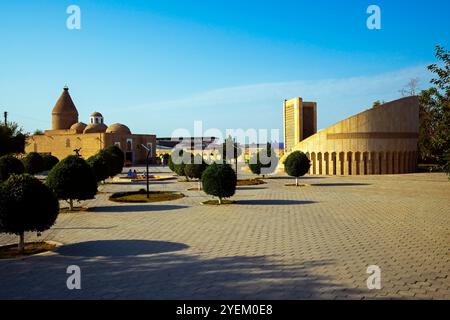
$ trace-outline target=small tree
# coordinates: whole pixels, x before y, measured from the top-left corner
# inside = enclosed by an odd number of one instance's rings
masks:
[[[46,182],[48,187],[53,190],[59,199],[69,202],[70,210],[73,210],[73,200],[82,200],[93,199],[97,191],[97,182],[94,174],[90,166],[82,158],[75,156],[68,156],[68,157],[59,162],[49,173]]]
[[[193,163],[184,165],[184,170],[185,174],[188,178],[197,179],[198,179],[198,189],[201,190],[201,180],[203,172],[207,169],[207,164],[203,161],[203,157],[200,155],[198,155],[194,157],[194,159]]]
[[[0,181],[5,181],[13,174],[20,174],[24,173],[25,170],[23,165],[22,162],[12,155],[6,155],[1,157],[0,158]]]
[[[194,156],[190,153],[183,150],[178,150],[173,152],[170,156],[169,163],[169,168],[180,177],[185,176],[187,181],[189,181],[189,177],[185,172],[185,166],[188,164],[193,163]]]
[[[101,153],[105,153],[108,158],[109,168],[109,177],[113,177],[118,174],[122,173],[122,172],[124,165],[125,160],[125,156],[122,150],[118,147],[114,145],[110,146],[109,146],[101,151]],[[107,156],[109,155],[110,157]]]
[[[248,166],[251,171],[258,176],[261,175],[264,177],[265,175],[270,174],[274,172],[276,168],[278,163],[278,159],[270,143],[267,143],[264,149],[255,154],[250,160]]]
[[[103,181],[107,179],[110,173],[109,167],[108,164],[108,154],[104,152],[101,152],[87,159],[87,162],[91,168],[95,176],[97,182]]]
[[[42,155],[44,166],[44,170],[49,171],[59,162],[59,159],[56,157],[50,154],[45,154],[43,155]]]
[[[242,154],[242,149],[237,142],[235,142],[233,138],[229,135],[228,137],[224,142],[220,148],[220,153],[222,157],[223,163],[230,163],[233,159],[235,163],[236,175],[238,172],[238,159]]]
[[[222,204],[222,199],[230,197],[235,194],[237,182],[237,178],[236,174],[229,164],[219,164],[213,163],[204,171],[201,178],[203,185],[205,193],[219,198],[219,204]]]
[[[167,154],[163,154],[162,159],[162,165],[168,165],[170,157],[170,155],[166,153]]]
[[[44,165],[44,161],[42,157],[39,153],[35,152],[30,152],[23,160],[22,159],[25,170],[25,172],[29,174],[34,175],[45,170]]]
[[[305,175],[309,171],[310,167],[310,161],[304,153],[300,151],[295,151],[289,154],[284,163],[286,173],[291,176],[296,178],[296,186],[298,186],[298,178]]]
[[[13,122],[8,122],[7,124],[1,123],[0,126],[0,156],[12,153],[24,153],[25,146],[26,140],[26,136],[23,132],[22,128],[20,128],[18,124]]]
[[[28,231],[34,231],[41,232],[47,230],[54,224],[59,213],[59,204],[57,198],[51,190],[37,179],[28,174],[12,175],[8,179],[0,188],[0,231],[15,234],[19,236],[19,244],[18,246],[20,255],[24,253],[24,233]]]

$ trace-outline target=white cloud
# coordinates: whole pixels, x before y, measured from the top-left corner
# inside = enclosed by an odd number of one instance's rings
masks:
[[[335,79],[309,80],[269,83],[262,83],[212,90],[177,99],[152,102],[122,109],[110,110],[110,113],[121,113],[126,118],[137,113],[140,117],[132,117],[133,126],[145,132],[149,130],[160,135],[169,135],[175,128],[192,128],[194,121],[201,119],[208,128],[217,128],[225,132],[226,129],[282,129],[282,100],[300,96],[307,101],[316,101],[318,105],[318,127],[321,129],[370,107],[374,101],[379,100],[391,101],[401,97],[399,91],[413,78],[420,78],[422,87],[427,87],[430,75],[425,66],[418,66],[376,75]]]
[[[382,99],[386,97],[397,97],[401,88],[412,78],[419,77],[424,85],[430,78],[429,73],[424,66],[418,66],[373,76],[366,76],[336,79],[314,80],[310,81],[306,80],[299,81],[268,83],[261,83],[249,85],[216,89],[173,100],[154,102],[126,108],[126,110],[146,110],[153,111],[174,108],[198,108],[220,106],[226,105],[231,108],[237,106],[276,101],[280,105],[283,98],[291,98],[297,96],[301,96],[306,99],[317,100],[332,98],[339,99],[345,97],[351,100],[358,100],[373,96]],[[367,103],[371,102],[370,98]]]

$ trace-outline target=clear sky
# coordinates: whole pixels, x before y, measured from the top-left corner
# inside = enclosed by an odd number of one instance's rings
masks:
[[[9,110],[11,120],[19,122],[26,131],[51,128],[50,113],[65,84],[70,87],[70,92],[80,114],[80,120],[86,122],[93,111],[103,112],[106,124],[120,122],[128,125],[135,133],[154,133],[160,136],[170,135],[175,128],[192,129],[194,120],[203,120],[205,128],[282,128],[282,100],[298,96],[318,102],[319,128],[323,128],[370,106],[374,100],[393,100],[400,96],[399,91],[411,78],[420,77],[422,87],[428,86],[429,75],[424,67],[434,61],[434,45],[440,44],[449,48],[450,32],[450,0],[409,1],[403,0],[290,1],[216,0],[142,0],[138,1],[52,0],[0,1],[0,111]],[[367,7],[375,3],[381,8],[382,30],[370,30],[366,27]],[[66,29],[67,8],[72,3],[81,8],[81,30]]]

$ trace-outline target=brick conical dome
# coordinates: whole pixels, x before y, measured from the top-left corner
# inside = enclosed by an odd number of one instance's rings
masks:
[[[52,112],[52,130],[60,130],[69,129],[74,124],[78,122],[78,113],[74,103],[68,91],[68,87],[64,87],[64,89],[61,95],[55,105]]]

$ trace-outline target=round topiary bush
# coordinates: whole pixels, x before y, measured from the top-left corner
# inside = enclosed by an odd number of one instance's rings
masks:
[[[183,150],[177,150],[173,152],[172,153],[169,160],[169,168],[180,177],[185,176],[187,181],[189,181],[189,177],[186,175],[185,171],[185,167],[186,165],[194,162],[194,156],[190,153]]]
[[[108,165],[108,156],[105,152],[101,152],[89,158],[86,161],[91,168],[95,176],[97,182],[103,181],[107,179],[109,175],[110,171]]]
[[[44,161],[42,157],[39,153],[35,152],[31,152],[24,158],[22,160],[25,170],[25,172],[29,174],[34,175],[45,170],[44,165]]]
[[[56,157],[50,154],[46,154],[42,155],[44,166],[44,170],[48,171],[52,169],[59,161],[60,160]]]
[[[234,195],[236,190],[237,180],[236,174],[230,165],[226,164],[219,164],[213,163],[204,171],[201,178],[203,186],[205,193],[219,198],[219,204],[221,204],[223,198],[228,198]]]
[[[46,182],[48,187],[53,190],[59,199],[67,201],[69,204],[71,212],[73,209],[73,200],[82,200],[93,199],[97,192],[97,182],[94,174],[90,166],[81,158],[77,156],[68,156],[68,157],[59,162],[49,173]]]
[[[109,177],[113,177],[118,174],[122,173],[125,161],[125,156],[123,151],[118,147],[114,145],[107,147],[101,151],[99,152],[102,153],[107,158],[109,171]]]
[[[295,151],[289,154],[284,163],[285,171],[288,175],[296,178],[296,186],[298,186],[298,178],[305,175],[309,171],[310,167],[310,161],[304,153],[300,151]]]
[[[0,183],[1,181],[5,181],[13,174],[20,174],[24,173],[25,170],[22,162],[18,159],[12,155],[7,155],[0,157]]]
[[[253,155],[249,162],[248,166],[252,173],[258,175],[263,175],[263,177],[268,174],[270,174],[274,172],[276,168],[278,163],[278,159],[273,149],[270,144],[266,144],[268,146],[254,155]]]
[[[23,174],[19,175],[11,175],[6,182],[4,182],[0,188],[0,231],[15,234],[19,236],[19,253],[24,254],[24,233],[28,231],[34,231],[41,232],[47,230],[54,224],[59,213],[59,203],[54,193],[48,187],[32,176],[28,174]]]
[[[200,155],[198,155],[194,157],[194,161],[190,164],[186,164],[184,167],[184,173],[188,178],[197,179],[198,179],[198,189],[201,190],[201,180],[203,172],[205,171],[208,166],[203,160],[203,157]]]
[[[168,165],[170,157],[170,155],[168,154],[164,154],[162,157],[162,165]]]

